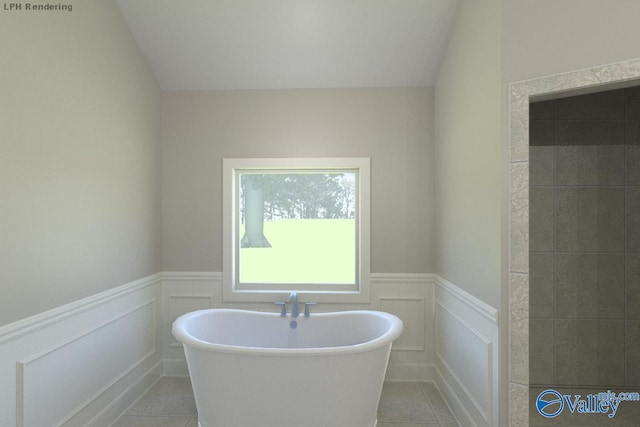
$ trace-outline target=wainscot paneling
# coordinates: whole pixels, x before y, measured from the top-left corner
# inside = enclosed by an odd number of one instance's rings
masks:
[[[448,402],[461,425],[470,426],[498,426],[499,358],[499,335],[497,310],[472,296],[439,276],[435,276],[435,326],[436,332],[435,349],[437,378],[435,382]]]
[[[370,309],[386,311],[396,315],[403,320],[405,329],[403,335],[394,343],[387,372],[387,381],[434,381],[434,360],[433,297],[434,293],[431,275],[423,274],[373,274],[371,276],[371,302],[367,304],[321,304],[314,307],[315,312],[360,309]],[[188,375],[183,349],[171,334],[171,325],[176,318],[185,313],[196,310],[213,307],[230,307],[252,309],[264,311],[277,311],[271,303],[222,303],[222,274],[217,272],[164,272],[163,277],[163,318],[165,319],[163,329],[163,354],[165,375]],[[300,301],[305,302],[304,294],[300,292]],[[279,299],[286,298],[285,294]]]
[[[85,299],[0,328],[0,425],[24,427],[63,426],[105,426],[110,424],[162,375],[187,376],[188,372],[182,346],[171,334],[172,323],[178,316],[191,311],[215,307],[231,307],[267,311],[277,310],[271,303],[222,303],[222,274],[206,272],[164,272],[124,285]],[[462,426],[496,426],[498,418],[498,320],[497,311],[438,276],[427,274],[371,274],[371,302],[355,304],[322,304],[314,307],[315,312],[360,309],[374,309],[392,313],[404,320],[404,333],[394,344],[387,369],[387,381],[434,382],[446,398]],[[277,299],[287,299],[284,294]]]
[[[386,381],[430,382],[434,380],[435,367],[434,341],[434,314],[433,310],[434,294],[434,287],[431,275],[423,274],[372,274],[371,278],[373,309],[389,312],[402,319],[404,326],[403,334],[394,342],[387,370]]]
[[[161,312],[160,273],[2,327],[0,331],[0,382],[0,425],[24,427],[63,426],[105,426],[111,423],[149,387],[161,376],[160,316]]]

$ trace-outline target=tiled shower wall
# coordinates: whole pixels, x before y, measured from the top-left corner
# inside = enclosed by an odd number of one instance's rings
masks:
[[[530,385],[544,385],[640,387],[640,87],[623,89],[532,103],[530,107]]]

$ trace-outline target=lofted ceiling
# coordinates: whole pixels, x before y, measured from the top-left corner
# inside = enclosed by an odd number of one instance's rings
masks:
[[[114,0],[163,90],[330,88],[430,86],[434,84],[453,23],[459,0]]]

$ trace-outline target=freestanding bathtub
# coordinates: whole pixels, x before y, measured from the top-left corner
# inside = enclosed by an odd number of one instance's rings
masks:
[[[351,311],[313,314],[309,317],[282,317],[278,314],[231,309],[210,309],[188,313],[178,318],[173,324],[173,335],[183,343],[193,388],[201,427],[274,427],[289,426],[322,427],[372,427],[376,425],[376,414],[392,343],[401,334],[403,327],[402,321],[392,314],[374,311]]]

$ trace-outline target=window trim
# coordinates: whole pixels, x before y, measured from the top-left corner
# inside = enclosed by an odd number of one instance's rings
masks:
[[[223,244],[223,302],[272,302],[294,291],[304,296],[305,300],[324,303],[370,303],[370,158],[224,158],[222,170]],[[357,186],[356,259],[357,264],[356,283],[352,285],[317,284],[312,286],[286,285],[272,289],[258,289],[254,286],[241,287],[237,283],[238,237],[237,211],[239,203],[238,178],[239,171],[264,170],[281,170],[355,170],[358,175]]]

